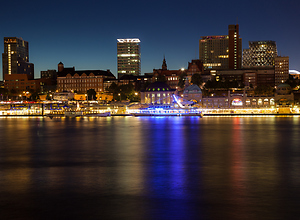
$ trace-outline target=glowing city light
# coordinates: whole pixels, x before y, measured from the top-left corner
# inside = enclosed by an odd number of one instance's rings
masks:
[[[289,70],[289,74],[300,74],[300,72],[296,70]]]
[[[138,43],[141,41],[137,38],[132,38],[134,39],[117,39],[118,42],[123,43]]]

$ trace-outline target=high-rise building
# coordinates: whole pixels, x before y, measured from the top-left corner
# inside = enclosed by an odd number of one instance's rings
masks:
[[[289,79],[289,57],[285,57],[277,56],[279,57],[275,57],[275,84],[276,86],[280,84],[285,82],[285,81]]]
[[[141,65],[140,44],[140,40],[136,38],[132,38],[134,39],[117,39],[117,52],[118,72],[118,78],[120,78],[124,75],[126,74],[133,75],[140,75],[141,71]]]
[[[228,52],[229,53],[228,60],[229,69],[239,69],[241,68],[242,54],[242,40],[239,35],[239,26],[238,24],[236,25],[229,25],[228,28],[228,35],[229,39]]]
[[[249,49],[244,49],[243,52],[243,68],[256,67],[274,67],[275,63],[275,57],[277,57],[277,51],[276,42],[274,41],[250,41],[249,44]]]
[[[228,25],[228,35],[210,36],[202,36],[199,42],[199,59],[202,60],[205,69],[237,69],[241,68],[242,50],[242,40],[239,35],[239,25]]]
[[[27,74],[29,80],[34,78],[34,65],[31,63],[29,63],[29,49],[28,42],[23,40],[22,38],[12,37],[4,37],[4,53],[2,54],[3,74],[4,81],[6,75],[21,74]]]

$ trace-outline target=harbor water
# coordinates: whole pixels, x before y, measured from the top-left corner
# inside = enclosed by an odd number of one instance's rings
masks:
[[[0,219],[7,219],[221,219],[300,219],[300,116],[284,117],[273,116],[243,117],[120,117],[63,118],[21,117],[0,117]]]

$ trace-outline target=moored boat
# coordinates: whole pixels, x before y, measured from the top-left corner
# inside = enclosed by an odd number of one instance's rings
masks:
[[[144,109],[140,109],[132,110],[130,113],[131,115],[136,116],[198,116],[202,117],[203,116],[202,112],[197,109],[189,108],[185,109],[179,108],[148,108]]]

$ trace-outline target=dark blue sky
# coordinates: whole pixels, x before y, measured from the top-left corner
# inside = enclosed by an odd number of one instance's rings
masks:
[[[198,43],[201,36],[212,35],[227,35],[228,24],[234,24],[238,21],[240,28],[240,35],[243,40],[243,49],[248,48],[248,41],[265,40],[276,40],[279,55],[290,57],[290,69],[300,70],[300,43],[299,39],[300,33],[300,4],[298,0],[268,0],[212,1],[180,0],[166,1],[162,0],[140,1],[133,0],[101,1],[92,0],[78,1],[59,1],[55,0],[49,1],[21,1],[17,0],[2,2],[0,16],[1,22],[0,29],[1,37],[0,50],[3,54],[3,37],[20,37],[29,42],[30,52],[30,62],[35,63],[35,76],[40,77],[40,70],[57,69],[57,65],[61,60],[66,67],[75,66],[76,70],[85,69],[109,69],[116,75],[117,71],[116,52],[117,38],[137,38],[141,40],[142,73],[151,72],[153,68],[160,68],[165,54],[169,69],[178,69],[182,67],[186,68],[189,61],[198,57]]]

